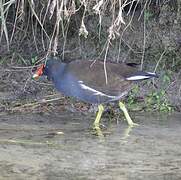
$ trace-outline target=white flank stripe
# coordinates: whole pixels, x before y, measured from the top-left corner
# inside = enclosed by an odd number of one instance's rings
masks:
[[[151,75],[157,75],[155,73],[151,72],[146,72]]]
[[[136,80],[147,79],[151,78],[148,76],[133,76],[125,79],[130,80]]]
[[[82,83],[84,82],[80,81],[79,82],[79,83],[82,89],[83,89],[93,92],[94,95],[98,96],[98,95],[102,96],[106,96],[106,97],[114,99],[119,97],[117,96],[113,96],[107,95],[101,92],[89,87]]]

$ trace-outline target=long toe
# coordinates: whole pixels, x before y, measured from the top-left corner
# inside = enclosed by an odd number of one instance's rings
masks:
[[[128,125],[131,127],[139,126],[139,124],[133,122]]]
[[[95,125],[94,123],[93,129],[94,133],[96,136],[103,137],[104,136],[100,127],[98,126],[100,125]]]

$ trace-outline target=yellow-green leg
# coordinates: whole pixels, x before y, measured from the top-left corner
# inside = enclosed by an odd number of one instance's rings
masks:
[[[130,117],[128,112],[124,104],[125,103],[119,102],[119,106],[120,108],[123,112],[129,126],[133,127],[134,126],[139,124],[134,123]]]
[[[98,112],[96,118],[94,122],[94,127],[95,129],[99,129],[100,120],[103,112],[104,110],[104,108],[102,104],[101,103],[98,107]]]

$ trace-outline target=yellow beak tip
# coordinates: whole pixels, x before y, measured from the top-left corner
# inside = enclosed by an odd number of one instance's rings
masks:
[[[32,76],[32,79],[37,80],[39,79],[39,75],[35,74]]]

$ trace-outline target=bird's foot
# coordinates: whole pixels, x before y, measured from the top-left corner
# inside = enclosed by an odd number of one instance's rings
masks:
[[[95,124],[95,122],[92,129],[95,135],[101,137],[103,137],[104,136],[100,127],[99,124]]]

